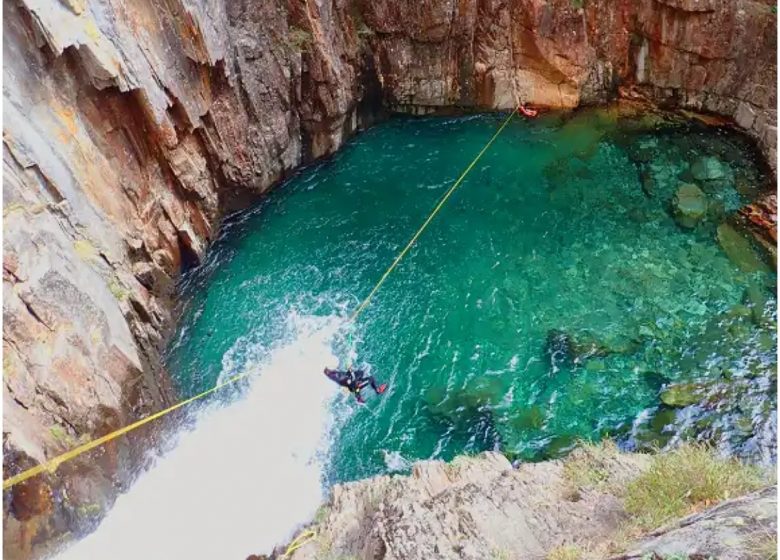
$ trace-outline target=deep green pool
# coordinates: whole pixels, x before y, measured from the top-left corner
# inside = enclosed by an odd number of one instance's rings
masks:
[[[737,375],[756,361],[774,369],[775,331],[748,322],[746,335],[732,339],[711,327],[742,302],[748,286],[772,301],[774,277],[768,270],[741,270],[728,258],[716,240],[716,225],[751,197],[765,180],[746,140],[727,131],[648,118],[618,118],[614,109],[512,121],[377,295],[351,332],[358,361],[392,386],[388,394],[355,411],[342,394],[334,404],[337,418],[329,453],[329,481],[358,478],[388,470],[387,454],[397,459],[450,458],[456,454],[498,447],[528,460],[554,455],[575,439],[627,433],[640,412],[657,406],[660,387],[669,382]],[[302,316],[346,315],[367,293],[449,186],[507,115],[496,114],[454,118],[394,118],[361,134],[330,159],[302,171],[255,208],[231,218],[202,266],[186,277],[179,328],[167,361],[185,396],[212,385],[221,373],[236,373],[286,335],[287,319],[292,312]],[[699,184],[708,195],[708,217],[694,231],[682,229],[671,216],[671,200],[681,180]],[[702,156],[717,157],[717,179],[702,182],[691,176],[690,165]],[[336,338],[334,351],[346,357],[346,339]],[[290,387],[290,407],[307,386]]]

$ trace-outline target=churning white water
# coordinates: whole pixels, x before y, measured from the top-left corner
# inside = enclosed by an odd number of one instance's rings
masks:
[[[323,366],[337,364],[329,343],[336,329],[336,321],[309,319],[293,319],[294,341],[272,350],[266,358],[244,367],[255,367],[257,371],[242,394],[229,404],[214,403],[198,411],[192,429],[178,434],[175,447],[139,479],[127,494],[120,496],[98,530],[64,552],[59,558],[128,560],[149,559],[241,559],[252,553],[266,553],[292,535],[297,525],[313,516],[323,497],[322,472],[331,423],[330,402],[338,389],[321,373]]]

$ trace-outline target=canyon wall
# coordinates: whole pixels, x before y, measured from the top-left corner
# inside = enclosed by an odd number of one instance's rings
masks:
[[[314,5],[257,2],[67,1],[6,1],[4,5],[4,330],[4,478],[177,401],[159,358],[171,320],[174,281],[183,269],[197,264],[213,235],[222,214],[250,196],[262,193],[305,160],[333,152],[359,124],[366,68],[345,1]],[[91,529],[137,466],[152,429],[134,439],[122,439],[61,468],[56,476],[39,477],[4,493],[5,552],[8,558],[26,557],[57,536]]]
[[[397,111],[422,112],[445,106],[510,108],[518,101],[546,106],[572,108],[581,104],[600,102],[615,97],[621,84],[654,101],[732,117],[758,140],[770,162],[776,159],[776,16],[769,0],[551,0],[381,0],[365,3],[363,18],[372,35],[372,48],[388,106]]]
[[[159,359],[172,321],[173,286],[180,272],[197,264],[215,234],[221,215],[256,198],[302,163],[334,152],[356,130],[372,122],[383,110],[425,112],[445,107],[505,109],[519,100],[563,109],[608,100],[621,92],[732,117],[755,137],[774,168],[776,141],[776,17],[768,0],[289,0],[267,1],[233,0],[4,0],[4,242],[3,263],[4,299],[4,478],[154,411],[177,399]],[[92,529],[137,469],[156,429],[126,438],[4,493],[4,551],[10,559],[40,554],[60,539]]]

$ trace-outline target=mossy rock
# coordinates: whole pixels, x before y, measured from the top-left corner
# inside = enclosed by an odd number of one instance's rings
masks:
[[[708,206],[707,198],[705,194],[697,185],[688,183],[682,183],[679,187],[672,201],[673,214],[678,224],[683,227],[689,229],[696,227],[706,214]]]
[[[545,420],[545,412],[540,406],[532,406],[530,407],[519,410],[509,421],[509,425],[512,430],[519,431],[529,431],[541,429]]]
[[[690,167],[691,173],[696,180],[703,181],[709,181],[721,179],[725,176],[725,170],[723,164],[717,158],[710,156],[704,156],[697,159]]]
[[[751,283],[745,290],[743,298],[743,302],[749,309],[754,323],[758,326],[768,325],[771,321],[771,318],[767,312],[767,303],[768,299],[765,291],[757,283]]]
[[[542,459],[557,459],[563,457],[576,447],[579,439],[573,435],[565,435],[555,436],[549,441],[542,452]]]
[[[655,391],[660,391],[669,381],[668,377],[663,374],[659,372],[650,370],[651,371],[645,371],[640,375],[642,375],[642,379],[646,385]]]
[[[747,239],[728,223],[721,223],[717,229],[717,236],[720,246],[732,262],[739,267],[742,271],[750,273],[759,271],[764,272],[768,272],[769,268],[763,261],[748,239]]]
[[[666,430],[667,426],[673,426],[676,420],[676,413],[675,409],[662,406],[654,412],[648,421],[642,425],[633,438],[633,444],[637,449],[648,450],[661,449],[670,441],[674,433],[672,430]]]
[[[685,407],[696,403],[700,401],[702,397],[702,389],[705,387],[699,383],[684,383],[680,384],[671,385],[661,392],[660,399],[666,405],[672,407]]]

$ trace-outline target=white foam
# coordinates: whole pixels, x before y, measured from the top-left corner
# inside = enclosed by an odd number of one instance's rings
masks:
[[[321,372],[324,366],[338,363],[328,343],[335,331],[335,320],[294,319],[295,341],[271,351],[267,359],[250,366],[259,370],[241,396],[229,404],[213,404],[198,412],[192,430],[178,434],[175,447],[140,478],[127,494],[121,496],[97,530],[59,556],[65,560],[103,558],[122,560],[186,558],[190,560],[222,558],[244,558],[251,553],[266,553],[289,537],[298,525],[313,516],[323,497],[322,472],[332,418],[329,404],[338,389]]]
[[[392,451],[382,450],[385,464],[389,472],[400,472],[405,471],[411,468],[411,462],[405,458],[397,451]]]

